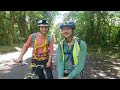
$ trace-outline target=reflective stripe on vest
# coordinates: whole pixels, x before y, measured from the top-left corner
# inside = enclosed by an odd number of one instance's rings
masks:
[[[78,63],[78,59],[80,50],[80,47],[77,41],[78,38],[76,37],[74,37],[75,42],[74,45],[73,50],[73,54],[74,64],[76,65]],[[64,55],[63,46],[63,41],[66,39],[63,39],[60,43],[60,44],[62,51],[63,63],[65,60],[63,59],[65,59]]]

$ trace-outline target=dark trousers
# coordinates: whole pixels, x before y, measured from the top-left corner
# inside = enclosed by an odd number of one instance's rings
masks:
[[[39,79],[46,79],[42,69],[38,68],[36,68],[36,72],[34,72],[38,75]],[[48,79],[53,79],[52,69],[49,67],[45,68],[45,69],[47,76]],[[37,65],[47,65],[45,64],[49,61],[48,60],[40,61],[34,59],[33,62]]]

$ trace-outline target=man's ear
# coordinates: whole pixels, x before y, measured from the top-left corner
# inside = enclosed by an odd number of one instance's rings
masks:
[[[60,29],[60,33],[62,33],[62,29]]]

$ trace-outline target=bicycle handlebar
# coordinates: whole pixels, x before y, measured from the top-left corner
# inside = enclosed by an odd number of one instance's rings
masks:
[[[32,68],[36,68],[45,69],[47,67],[44,65],[36,65],[34,64],[29,66]]]
[[[29,64],[22,61],[18,62],[20,63],[20,67],[21,65],[22,67],[26,65],[27,65]]]

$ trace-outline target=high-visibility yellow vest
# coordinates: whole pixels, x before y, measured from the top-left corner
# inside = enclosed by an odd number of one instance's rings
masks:
[[[74,45],[72,53],[73,51],[73,59],[75,66],[78,62],[78,59],[80,51],[80,47],[77,40],[78,39],[80,38],[74,37],[75,42]],[[66,39],[63,39],[60,43],[60,44],[62,51],[63,63],[65,60],[63,48],[63,41]]]

